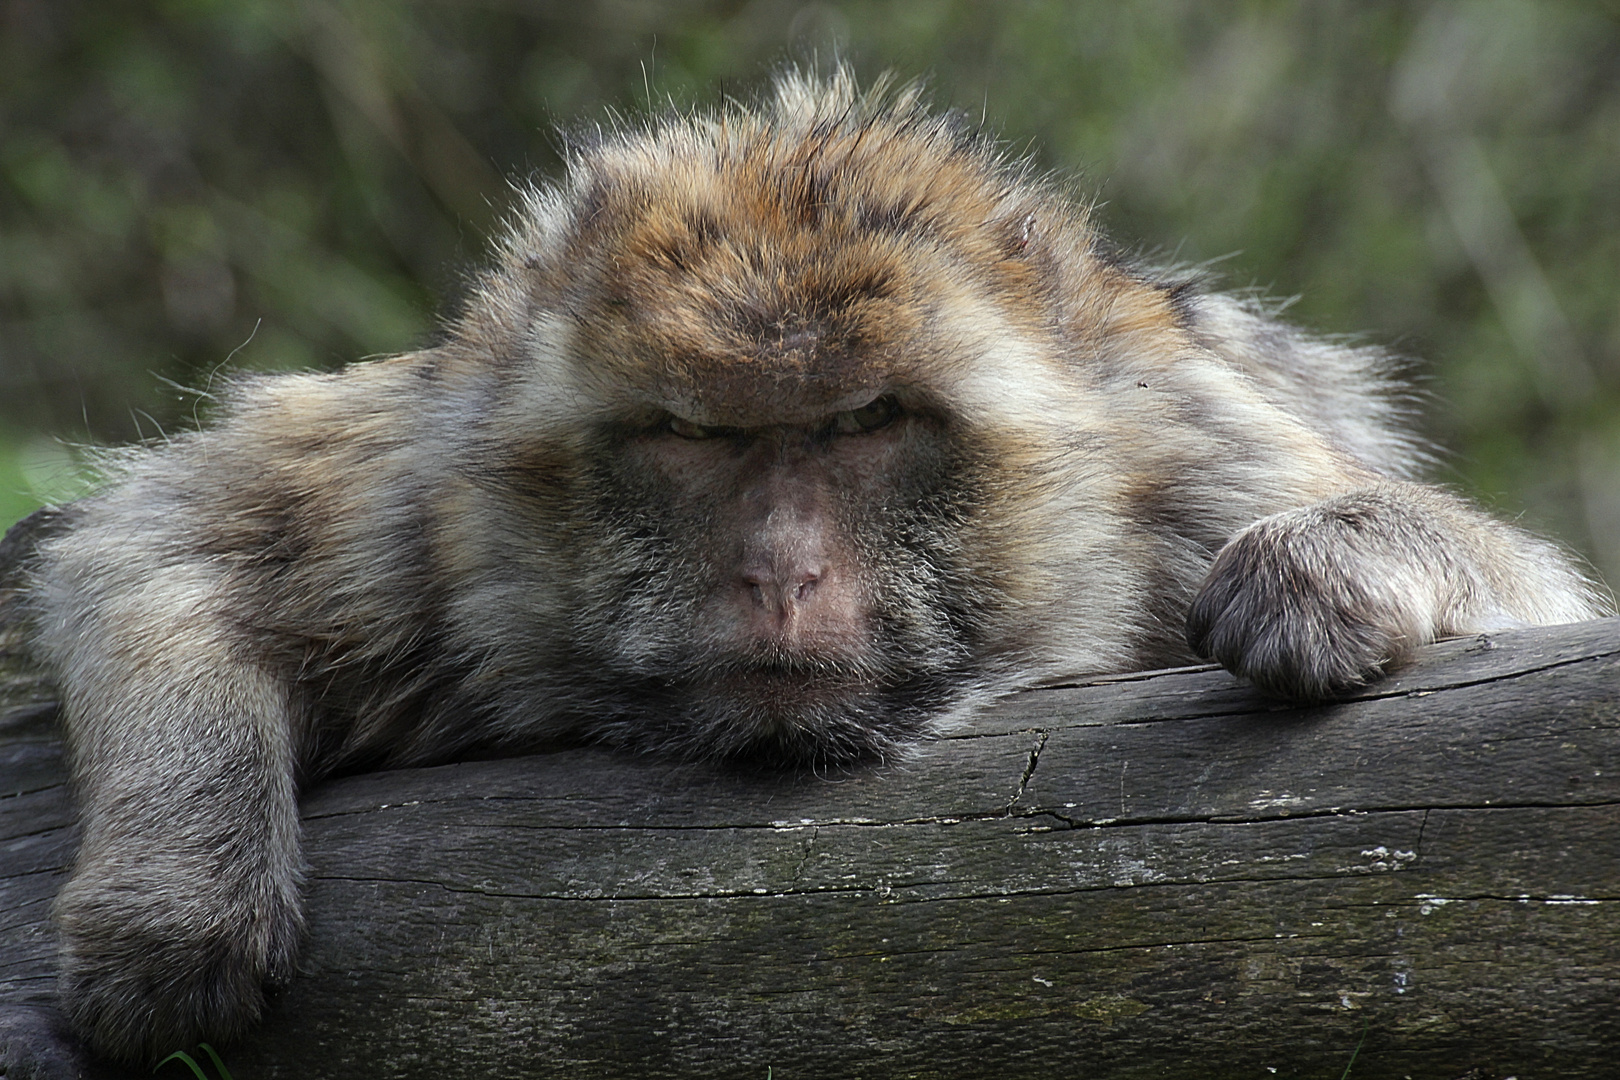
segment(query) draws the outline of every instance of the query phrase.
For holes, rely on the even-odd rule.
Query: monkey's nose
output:
[[[811,565],[795,565],[786,567],[751,567],[744,570],[742,576],[755,608],[781,618],[789,617],[794,611],[810,602],[825,574],[825,568]]]

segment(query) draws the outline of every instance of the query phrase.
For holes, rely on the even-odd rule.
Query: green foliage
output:
[[[153,1070],[155,1074],[171,1061],[178,1061],[188,1067],[198,1080],[210,1080],[206,1072],[190,1054],[182,1050],[174,1052],[160,1062]],[[205,1053],[214,1066],[220,1080],[233,1080],[232,1075],[212,1046],[207,1043],[201,1043],[197,1048]]]
[[[1100,203],[1100,218],[1119,238],[1170,260],[1218,263],[1225,284],[1300,296],[1293,317],[1325,332],[1365,333],[1423,358],[1440,405],[1434,434],[1460,452],[1450,477],[1566,536],[1620,579],[1620,25],[1614,7],[1541,0],[1406,3],[1333,0],[986,2],[979,0],[716,0],[451,3],[447,0],[155,0],[142,4],[15,0],[0,21],[0,380],[0,513],[11,517],[52,493],[28,478],[51,437],[100,443],[161,434],[187,422],[192,404],[161,380],[200,387],[223,362],[250,368],[327,366],[424,342],[507,205],[505,180],[557,168],[555,123],[701,101],[757,83],[774,61],[840,49],[868,76],[886,67],[930,77],[940,99],[985,120]]]

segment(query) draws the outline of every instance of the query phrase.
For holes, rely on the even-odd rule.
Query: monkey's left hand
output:
[[[1189,646],[1276,697],[1304,701],[1329,699],[1381,676],[1388,665],[1413,645],[1433,636],[1409,599],[1390,588],[1390,575],[1340,534],[1356,530],[1356,525],[1323,504],[1266,517],[1232,539],[1217,557],[1188,614],[1187,634]]]
[[[1391,480],[1315,504],[1265,517],[1235,536],[1218,554],[1188,613],[1187,636],[1191,648],[1278,697],[1303,701],[1331,699],[1379,677],[1418,647],[1444,636],[1532,624],[1549,624],[1589,617],[1581,599],[1587,588],[1551,546],[1474,510],[1441,490]]]

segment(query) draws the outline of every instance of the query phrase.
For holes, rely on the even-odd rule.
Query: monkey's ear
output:
[[[1024,256],[1037,232],[1037,216],[1033,211],[1005,220],[1002,224],[1002,249],[1006,258],[1020,258]]]

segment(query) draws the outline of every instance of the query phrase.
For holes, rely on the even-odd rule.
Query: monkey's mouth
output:
[[[908,626],[893,620],[875,620],[864,632],[817,640],[759,637],[739,642],[729,634],[682,633],[650,647],[604,656],[575,670],[592,672],[588,685],[575,684],[568,696],[578,701],[585,734],[628,749],[699,759],[740,759],[773,766],[816,767],[895,759],[932,730],[933,721],[976,685],[968,653],[947,635],[904,633]]]

